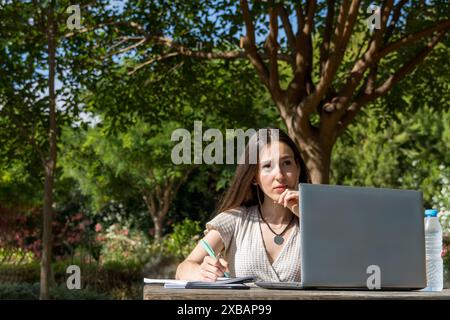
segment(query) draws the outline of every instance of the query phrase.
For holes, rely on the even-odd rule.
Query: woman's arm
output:
[[[228,263],[222,258],[216,259],[209,256],[203,247],[199,243],[189,255],[177,268],[176,275],[176,279],[208,281],[215,281],[219,277],[223,277],[224,272],[228,270]],[[219,231],[212,229],[203,239],[208,242],[214,252],[221,252],[224,247]]]

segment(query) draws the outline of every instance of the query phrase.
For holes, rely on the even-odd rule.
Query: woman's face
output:
[[[266,196],[274,200],[278,200],[279,195],[284,192],[286,188],[291,189],[298,189],[299,170],[300,170],[295,161],[294,154],[291,148],[285,143],[274,142],[264,146],[261,150],[256,180]]]

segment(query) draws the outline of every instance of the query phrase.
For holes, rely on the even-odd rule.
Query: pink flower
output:
[[[101,232],[102,230],[102,225],[99,223],[98,222],[95,226],[95,231],[97,232]]]

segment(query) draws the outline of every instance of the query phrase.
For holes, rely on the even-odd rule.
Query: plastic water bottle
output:
[[[443,260],[441,256],[442,250],[442,229],[437,216],[438,212],[435,210],[430,209],[425,211],[425,235],[426,257],[427,286],[423,291],[443,291]]]

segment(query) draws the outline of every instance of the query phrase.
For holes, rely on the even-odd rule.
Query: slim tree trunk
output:
[[[48,29],[47,33],[48,41],[48,54],[49,76],[48,86],[49,92],[49,139],[50,143],[48,159],[45,162],[45,186],[44,197],[43,220],[43,232],[41,268],[40,287],[40,299],[45,300],[50,299],[49,289],[51,284],[53,283],[52,278],[51,266],[52,258],[52,231],[53,209],[53,199],[54,175],[56,166],[57,154],[56,100],[55,87],[55,52],[56,48],[55,39],[55,29],[52,5],[50,3],[48,11]]]
[[[155,232],[154,236],[155,242],[159,243],[161,241],[162,235],[162,229],[163,219],[158,218],[162,214],[158,214],[156,218],[155,216],[152,220],[154,224],[154,228]]]

